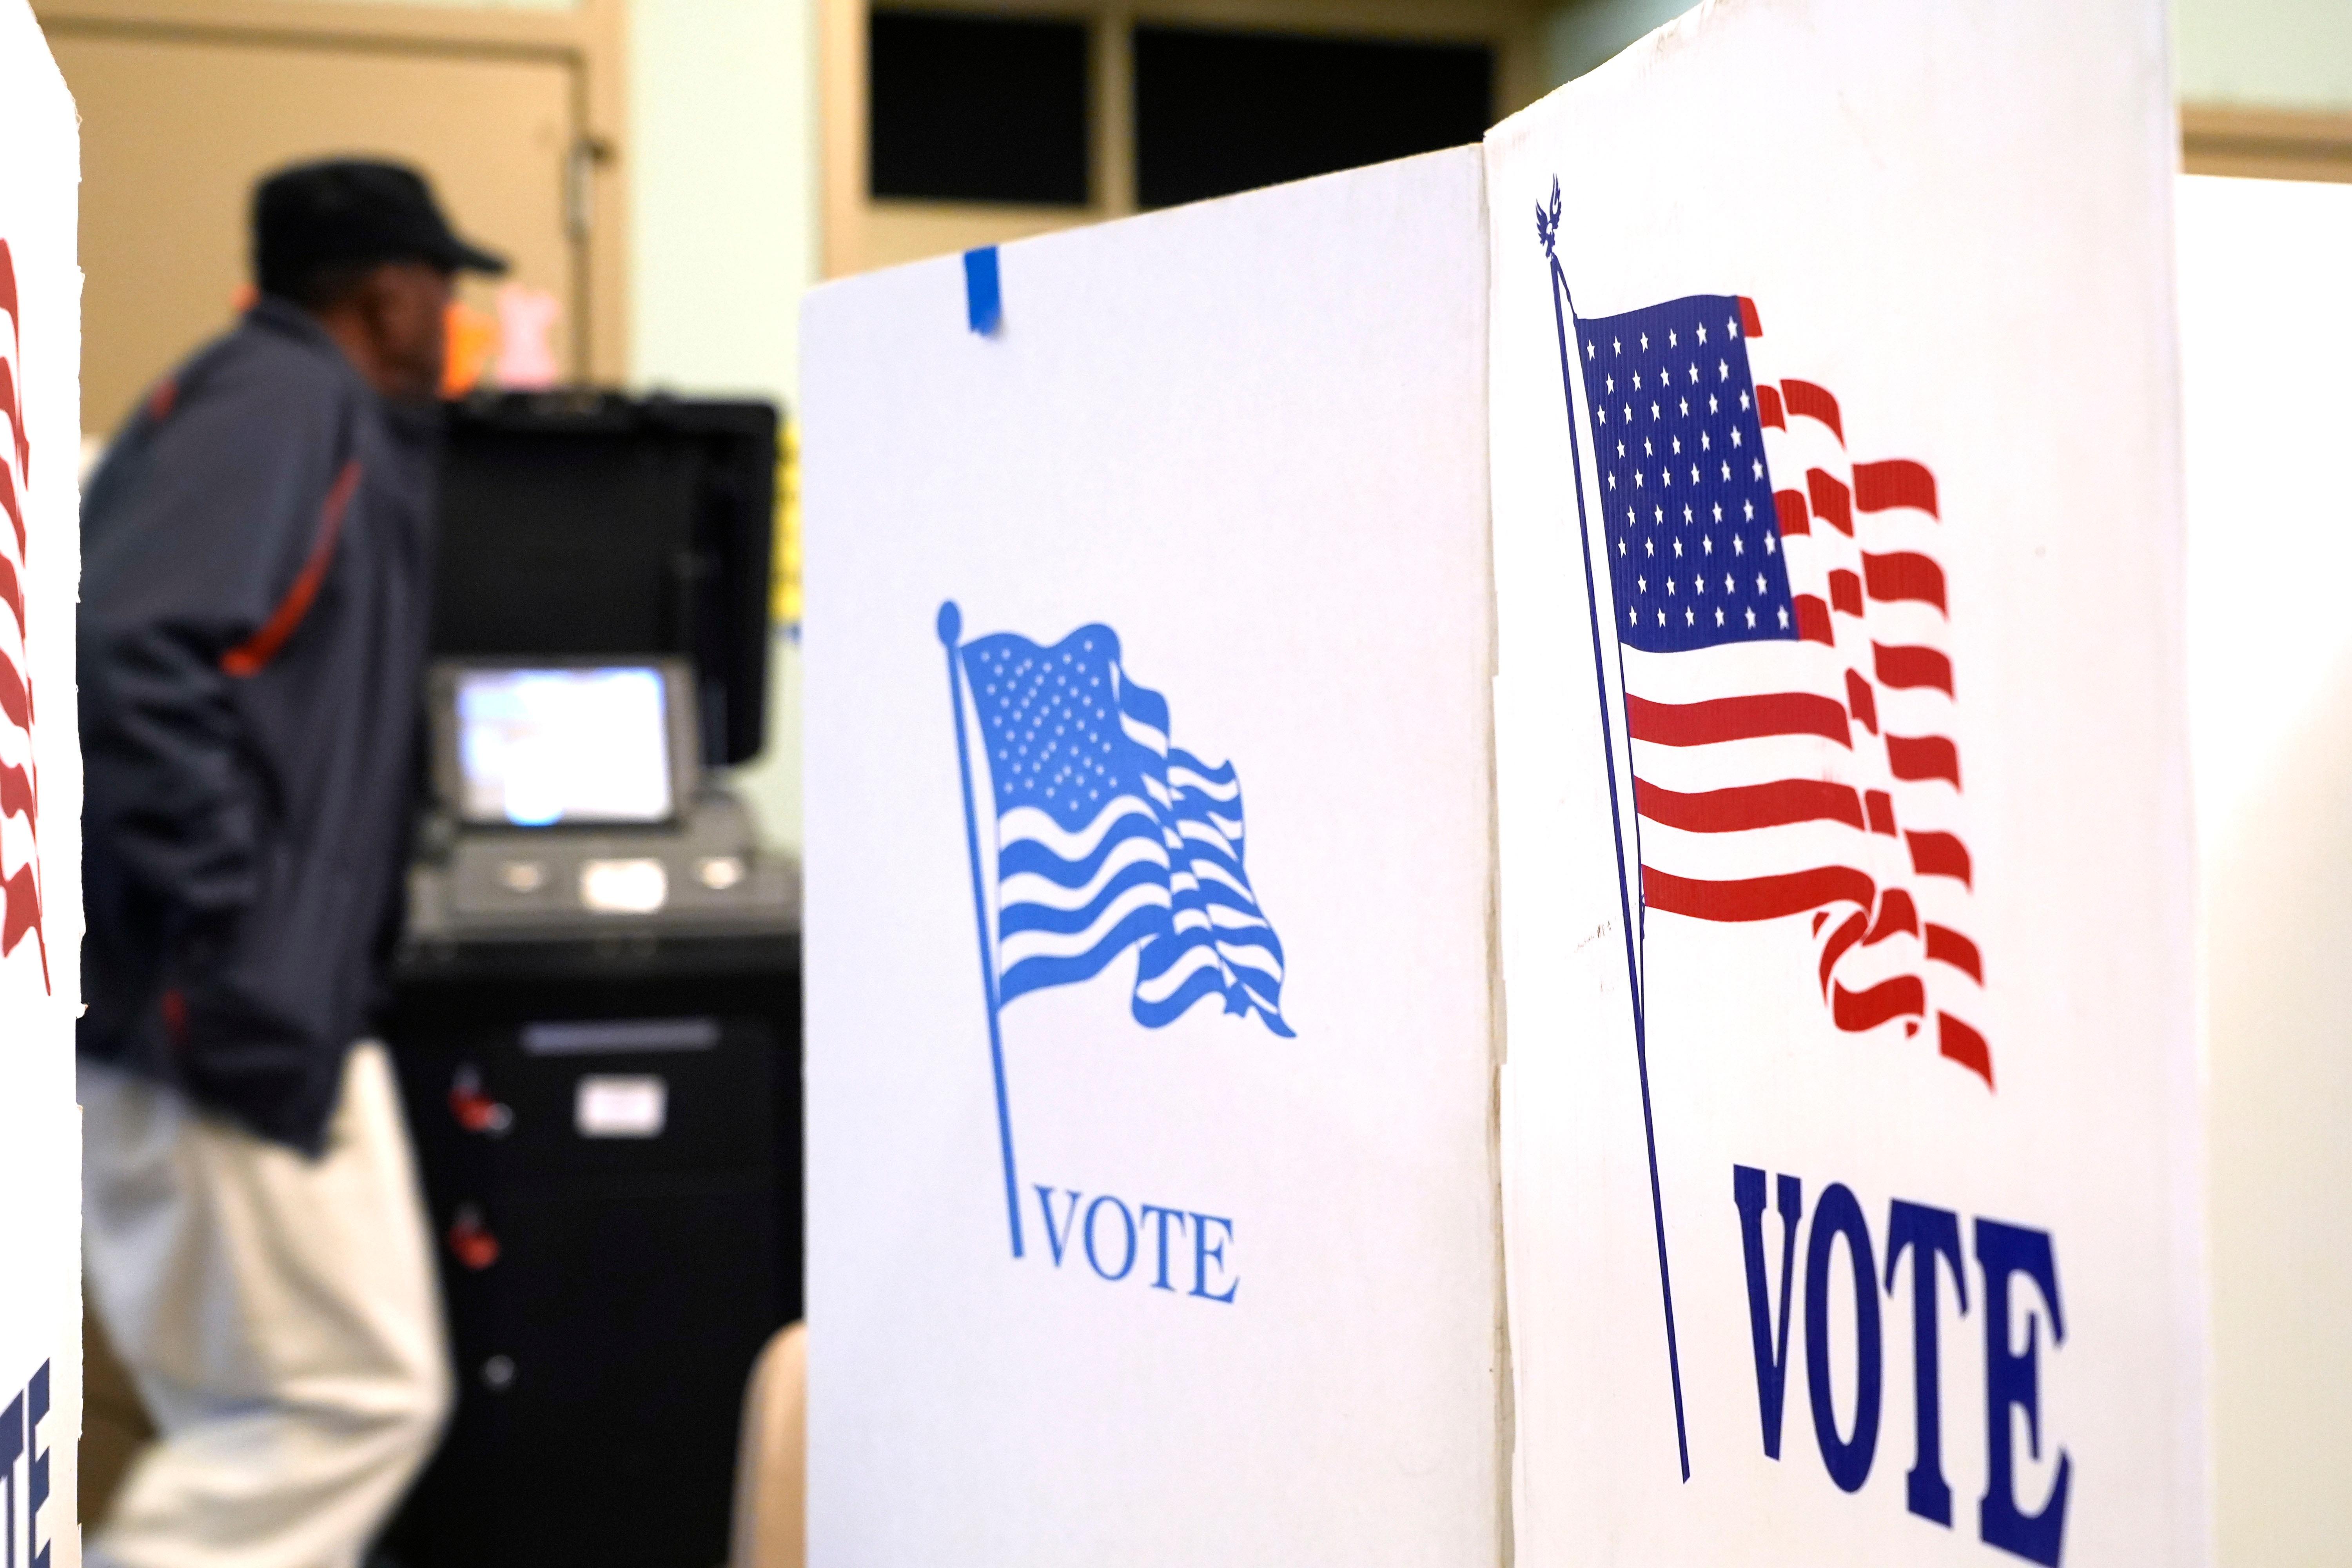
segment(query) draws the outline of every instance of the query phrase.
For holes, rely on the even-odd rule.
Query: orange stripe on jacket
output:
[[[225,673],[240,679],[257,674],[275,658],[303,622],[332,561],[341,525],[361,476],[361,464],[354,458],[346,461],[325,500],[320,525],[304,566],[265,623],[247,639],[225,653],[218,663]]]

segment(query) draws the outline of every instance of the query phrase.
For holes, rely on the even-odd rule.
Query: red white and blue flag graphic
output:
[[[28,933],[37,939],[47,984],[47,958],[42,929],[37,825],[37,795],[26,599],[27,584],[26,510],[28,493],[29,446],[24,416],[21,312],[12,253],[0,239],[0,314],[5,314],[5,332],[0,332],[0,414],[6,421],[5,436],[0,438],[0,510],[6,521],[0,530],[0,956],[14,952]]]
[[[1990,1051],[1979,1028],[1982,963],[1968,931],[1972,865],[1961,829],[1961,782],[1935,478],[1914,460],[1853,461],[1838,402],[1828,388],[1799,378],[1759,379],[1761,325],[1755,303],[1735,296],[1696,296],[1572,325],[1586,396],[1613,601],[1644,909],[1714,921],[1764,921],[1810,914],[1819,987],[1838,1028],[1860,1033],[1899,1023],[1906,1037],[1931,1026],[1940,1053],[1992,1082]]]

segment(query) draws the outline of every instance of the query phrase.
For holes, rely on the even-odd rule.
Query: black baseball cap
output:
[[[407,166],[386,161],[346,159],[306,163],[279,169],[257,184],[252,203],[252,258],[257,286],[265,293],[301,299],[321,268],[419,260],[446,269],[502,274],[509,268],[505,258],[465,241],[453,232],[421,174]]]

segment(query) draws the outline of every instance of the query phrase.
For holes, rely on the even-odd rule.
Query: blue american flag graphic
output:
[[[1231,763],[1212,765],[1172,743],[1167,700],[1127,676],[1118,633],[1100,624],[1083,626],[1049,647],[1012,633],[977,638],[959,649],[975,710],[996,824],[994,949],[999,1005],[1035,990],[1089,980],[1132,947],[1139,951],[1130,1011],[1147,1027],[1165,1026],[1205,998],[1219,997],[1227,1014],[1255,1015],[1278,1037],[1294,1034],[1280,1013],[1285,954],[1245,869],[1246,833],[1241,786]]]

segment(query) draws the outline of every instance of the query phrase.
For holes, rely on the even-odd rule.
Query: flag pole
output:
[[[999,997],[977,836],[975,806],[964,712],[960,653],[961,616],[959,606],[951,600],[942,603],[937,616],[937,631],[947,656],[979,952],[986,1008],[1002,1158],[1013,1254],[1016,1261],[1024,1256],[1023,1230],[999,1018]]]
[[[1656,1248],[1682,1479],[1690,1479],[1690,1466],[1647,1062],[1644,988],[1634,921],[1633,885],[1627,868],[1611,711],[1601,646],[1595,580],[1581,474],[1580,446],[1572,377],[1574,366],[1565,319],[1573,303],[1555,250],[1559,220],[1560,188],[1554,180],[1549,214],[1538,205],[1538,226],[1549,263],[1571,448],[1572,469],[1592,641],[1593,667],[1603,734],[1604,769],[1608,782],[1641,1094]]]

